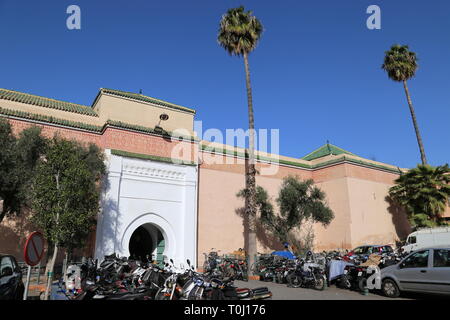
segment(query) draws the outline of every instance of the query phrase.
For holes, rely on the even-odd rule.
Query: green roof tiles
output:
[[[350,152],[340,148],[331,144],[327,143],[321,147],[301,158],[301,159],[309,161],[323,157],[330,155],[338,155],[343,154],[356,155]]]
[[[111,89],[105,88],[101,88],[100,91],[101,92],[118,96],[132,99],[144,102],[146,102],[166,107],[187,112],[195,114],[195,110],[178,105],[161,100],[140,94]]]
[[[90,107],[73,103],[52,99],[34,95],[15,91],[0,88],[0,99],[12,101],[44,107],[86,115],[91,116],[98,117],[97,113]]]

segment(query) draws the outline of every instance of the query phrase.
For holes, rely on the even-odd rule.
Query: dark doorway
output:
[[[151,257],[152,254],[155,248],[155,244],[154,244],[151,236],[147,230],[143,226],[139,226],[133,233],[130,240],[129,244],[129,248],[130,256],[135,259],[144,260],[147,255]]]

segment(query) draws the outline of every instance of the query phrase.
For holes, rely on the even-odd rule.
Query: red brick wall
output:
[[[20,120],[10,119],[14,134],[18,134],[22,130],[34,125],[41,127],[43,135],[50,138],[57,134],[62,137],[68,139],[73,139],[80,142],[87,143],[93,143],[103,149],[116,149],[129,152],[145,154],[164,157],[171,157],[173,148],[178,147],[186,148],[186,152],[182,153],[178,153],[174,155],[175,158],[185,160],[194,161],[197,145],[191,142],[179,141],[172,141],[156,136],[114,128],[106,128],[103,134],[99,133],[92,133],[68,128],[64,128],[48,125],[36,124]]]

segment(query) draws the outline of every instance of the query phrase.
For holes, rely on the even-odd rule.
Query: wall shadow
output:
[[[284,248],[281,242],[277,238],[270,234],[260,221],[256,221],[256,236],[259,243],[266,248],[268,248],[273,251],[283,250]],[[242,218],[244,229],[243,233],[244,239],[244,250],[248,253],[248,244],[249,222],[248,216],[245,212],[245,207],[242,207],[235,210],[235,213]]]
[[[400,240],[405,240],[408,235],[412,232],[412,228],[409,222],[405,209],[397,204],[389,195],[385,197],[385,201],[389,204],[388,208],[388,212],[392,215],[392,221],[394,225],[397,235]]]

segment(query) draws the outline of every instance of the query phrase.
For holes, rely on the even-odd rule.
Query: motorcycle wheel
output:
[[[158,290],[158,291],[155,296],[155,300],[170,300],[170,296],[166,296],[164,292],[162,290]]]
[[[339,286],[344,289],[350,289],[351,287],[351,283],[349,277],[347,275],[343,275],[340,280],[339,282]]]
[[[289,286],[293,288],[300,288],[302,286],[303,282],[302,278],[300,276],[296,275],[291,275],[289,278]]]
[[[317,290],[323,291],[324,290],[326,285],[326,281],[325,277],[319,277],[316,281],[314,288]]]

